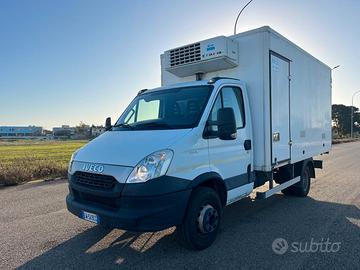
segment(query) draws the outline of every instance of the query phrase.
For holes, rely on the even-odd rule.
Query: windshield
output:
[[[114,126],[112,130],[141,130],[164,129],[177,129],[192,128],[197,126],[212,90],[213,86],[208,85],[204,86],[197,86],[169,89],[145,93],[137,96],[131,103],[121,116]]]

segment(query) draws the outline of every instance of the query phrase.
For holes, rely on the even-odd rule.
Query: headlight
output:
[[[151,179],[159,177],[165,175],[167,171],[173,157],[173,151],[167,149],[155,152],[146,157],[141,161],[135,167],[127,179],[126,183],[138,183],[145,182]]]

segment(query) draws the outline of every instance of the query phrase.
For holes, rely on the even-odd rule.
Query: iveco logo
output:
[[[82,170],[85,171],[101,173],[104,171],[104,166],[99,164],[94,164],[86,163],[84,164],[83,165]]]

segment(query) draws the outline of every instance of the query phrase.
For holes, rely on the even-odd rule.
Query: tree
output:
[[[333,104],[332,107],[332,119],[334,128],[337,130],[338,134],[344,136],[350,134],[351,128],[351,106],[346,106],[342,104]],[[353,106],[354,110],[354,117],[353,122],[356,123],[354,122],[360,123],[360,113],[358,108]],[[355,125],[353,127],[353,131],[355,132],[359,132],[360,130],[359,126]]]
[[[77,135],[88,136],[89,136],[90,132],[90,126],[86,124],[81,121],[78,126],[75,127],[75,132]]]

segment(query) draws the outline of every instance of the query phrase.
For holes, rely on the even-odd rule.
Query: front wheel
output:
[[[183,244],[190,249],[201,250],[207,248],[215,241],[220,225],[222,213],[222,206],[218,194],[213,189],[206,187],[200,187],[195,189],[191,197],[183,223],[177,227],[177,234]]]

